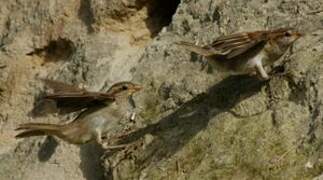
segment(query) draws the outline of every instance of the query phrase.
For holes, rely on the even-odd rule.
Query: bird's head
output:
[[[107,93],[113,97],[117,98],[120,97],[128,97],[132,95],[136,92],[140,91],[142,88],[142,86],[135,84],[131,82],[120,82],[111,86]]]
[[[278,45],[282,47],[287,47],[289,46],[302,36],[303,35],[299,32],[293,29],[287,28],[283,29],[280,29],[274,30],[270,33],[271,39],[272,39],[277,42]]]

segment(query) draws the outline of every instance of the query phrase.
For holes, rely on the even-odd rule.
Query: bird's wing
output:
[[[53,80],[46,79],[42,79],[42,80],[45,84],[46,87],[53,90],[54,93],[65,92],[69,92],[73,93],[77,92],[81,93],[82,92],[88,92],[85,89],[79,88],[73,85],[68,84],[61,82]]]
[[[114,101],[114,98],[108,95],[101,93],[94,92],[80,93],[67,93],[61,92],[63,93],[49,94],[44,98],[53,100],[56,102],[56,106],[59,110],[60,108],[60,113],[64,114],[77,111],[86,108],[100,104],[105,104],[106,101]]]
[[[203,56],[207,56],[214,55],[215,52],[211,51],[210,51],[208,47],[203,47],[196,45],[195,44],[190,42],[180,41],[181,42],[176,42],[175,44],[184,48],[188,50]]]
[[[44,98],[47,99],[53,100],[56,102],[56,106],[59,110],[60,108],[60,113],[64,113],[63,114],[77,111],[90,106],[94,106],[98,104],[101,104],[106,101],[114,101],[114,97],[111,96],[106,93],[96,92],[90,92],[80,88],[60,82],[55,81],[51,80],[45,80],[46,85],[52,89],[53,89],[54,93],[50,93],[45,95]]]
[[[50,93],[46,94],[44,98],[48,99],[59,100],[63,100],[61,99],[68,100],[79,100],[77,101],[85,100],[83,101],[92,100],[93,100],[113,99],[113,97],[112,96],[107,94],[108,93],[96,92],[91,92],[86,90],[82,88],[79,88],[75,86],[52,80],[45,79],[44,81],[47,87],[51,88],[53,91],[53,93]]]
[[[209,45],[203,47],[204,49],[208,49],[210,52],[214,52],[213,55],[218,55],[223,56],[227,59],[230,59],[242,54],[252,48],[260,44],[263,42],[267,41],[267,35],[268,31],[256,31],[254,32],[250,32],[234,34],[226,36],[219,38]]]

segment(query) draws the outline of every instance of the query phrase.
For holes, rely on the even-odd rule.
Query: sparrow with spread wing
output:
[[[211,44],[204,46],[198,46],[188,42],[178,42],[177,44],[189,50],[206,57],[212,66],[220,66],[232,71],[243,74],[248,73],[260,75],[261,78],[266,80],[270,78],[264,68],[264,67],[272,64],[280,58],[287,50],[301,35],[300,33],[291,29],[284,28],[280,29],[263,31],[258,31],[241,33],[220,37]]]
[[[130,82],[121,82],[113,85],[106,93],[88,92],[80,89],[77,94],[74,87],[71,90],[68,94],[65,88],[64,92],[57,91],[47,97],[55,100],[60,103],[61,102],[69,104],[72,102],[83,102],[86,104],[96,101],[103,102],[104,100],[105,105],[97,106],[88,106],[87,110],[83,111],[75,120],[67,124],[57,124],[35,123],[20,124],[16,130],[21,130],[23,131],[16,135],[16,138],[24,138],[34,136],[50,135],[58,137],[72,144],[83,144],[95,139],[100,144],[102,144],[102,135],[110,131],[119,123],[120,119],[124,117],[127,112],[125,107],[127,107],[129,102],[127,98],[143,88],[141,86]],[[63,83],[56,82],[51,83],[57,83],[66,87]]]

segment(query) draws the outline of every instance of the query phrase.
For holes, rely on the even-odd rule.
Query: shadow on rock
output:
[[[35,97],[33,108],[28,114],[28,116],[35,118],[39,117],[43,117],[49,114],[52,114],[57,112],[56,104],[55,101],[44,99],[45,93],[43,93],[38,96]]]
[[[102,166],[101,165],[101,158],[104,153],[104,151],[101,146],[95,143],[89,143],[80,146],[80,157],[81,159],[80,168],[82,172],[84,177],[88,180],[104,180],[104,170]],[[49,160],[55,152],[56,149],[58,145],[58,142],[51,136],[47,136],[47,137],[44,143],[42,144],[38,153],[38,158],[40,162],[44,162]]]
[[[92,25],[95,22],[93,13],[91,9],[91,1],[89,0],[81,0],[80,3],[81,3],[80,6],[78,14],[79,17],[87,27],[88,32],[91,33],[94,31]]]
[[[104,180],[104,170],[102,166],[101,165],[101,158],[104,153],[104,151],[101,146],[96,143],[89,143],[81,146],[80,153],[81,161],[80,166],[80,170],[81,168],[84,177],[88,180]]]
[[[43,162],[48,161],[55,152],[56,149],[58,145],[58,142],[51,136],[47,136],[46,140],[45,141],[41,146],[39,151],[38,152],[38,158],[40,162]]]
[[[266,82],[260,81],[254,77],[244,76],[240,75],[238,76],[232,76],[225,79],[209,89],[208,93],[201,94],[184,104],[177,110],[173,113],[162,119],[158,123],[150,125],[144,128],[130,134],[120,141],[123,143],[128,143],[139,139],[148,134],[152,134],[154,137],[153,141],[145,148],[144,152],[140,152],[136,163],[140,164],[144,166],[153,160],[158,161],[166,157],[172,156],[194,137],[197,133],[206,128],[210,119],[223,112],[229,112],[232,107],[233,107],[242,100],[247,98],[260,91],[262,86],[266,84]]]

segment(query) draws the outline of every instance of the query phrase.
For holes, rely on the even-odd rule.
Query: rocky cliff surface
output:
[[[323,168],[323,128],[322,124],[323,76],[323,4],[321,0],[298,1],[294,0],[250,0],[246,1],[232,0],[179,0],[78,0],[74,1],[46,0],[3,1],[0,10],[0,154],[0,179],[52,180],[57,179],[261,179],[306,179],[319,178]],[[81,84],[89,90],[105,90],[114,82],[128,80],[140,83],[145,87],[144,91],[135,96],[137,117],[131,131],[120,139],[120,143],[132,143],[126,149],[105,152],[99,147],[93,144],[78,147],[49,137],[27,139],[18,141],[14,139],[14,129],[20,122],[43,122],[60,123],[64,117],[53,115],[31,117],[31,112],[43,90],[40,78],[56,79],[72,84]],[[305,34],[272,68],[274,72],[270,81],[261,82],[254,78],[246,76],[232,76],[218,69],[212,69],[204,65],[204,59],[175,46],[174,42],[181,40],[195,41],[203,45],[222,35],[238,32],[277,28],[279,27],[294,27]]]

